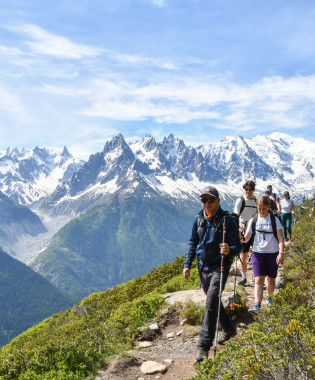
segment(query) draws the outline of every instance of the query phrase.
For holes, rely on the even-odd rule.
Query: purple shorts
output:
[[[271,278],[276,278],[277,276],[278,264],[277,266],[276,259],[278,255],[278,252],[272,253],[262,253],[252,252],[252,262],[254,277],[263,276],[267,276]]]

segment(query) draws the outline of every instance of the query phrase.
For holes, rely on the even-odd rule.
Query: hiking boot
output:
[[[235,329],[228,331],[223,331],[221,335],[218,338],[218,344],[223,344],[227,341],[232,337],[236,336],[237,334],[237,330]]]
[[[258,303],[256,303],[253,307],[248,310],[251,314],[255,315],[255,316],[259,314],[261,307],[260,309],[260,304]]]
[[[247,279],[244,278],[240,280],[236,283],[239,285],[245,285],[247,283]]]
[[[272,304],[273,303],[271,298],[269,296],[267,299],[267,305],[269,308]]]
[[[200,363],[204,360],[208,358],[208,351],[202,350],[198,350],[197,356],[196,358],[196,362],[194,363]]]

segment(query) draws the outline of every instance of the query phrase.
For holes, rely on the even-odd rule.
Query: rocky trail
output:
[[[200,326],[193,326],[186,324],[179,310],[173,307],[168,308],[170,309],[165,309],[156,323],[149,324],[143,331],[139,339],[137,346],[120,357],[115,360],[107,369],[99,372],[95,380],[119,380],[123,379],[128,380],[170,380],[190,378],[196,374],[193,366],[197,351],[196,347]],[[189,299],[199,305],[205,305],[205,295],[201,289],[181,291],[165,295],[166,301],[172,306],[176,302],[185,302]],[[255,322],[254,318],[249,312],[245,312],[233,320],[237,328],[237,335],[231,339],[239,339],[248,325]],[[246,295],[246,307],[249,308],[254,304],[254,285],[252,282],[252,269],[249,262],[248,269],[247,283],[244,287]],[[225,305],[229,305],[233,292],[223,291],[222,300]],[[228,289],[233,289],[234,283],[234,270],[232,269],[225,288]],[[262,306],[266,308],[265,299],[265,293]],[[224,349],[224,345],[218,345],[219,350]],[[209,354],[209,358],[213,357],[213,349]],[[238,275],[237,280],[241,278],[237,270]]]

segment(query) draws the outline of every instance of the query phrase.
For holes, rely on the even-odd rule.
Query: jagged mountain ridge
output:
[[[5,152],[0,152],[0,189],[13,200],[21,204],[28,205],[53,192],[59,183],[69,180],[72,176],[83,164],[83,160],[75,160],[65,146],[62,151],[58,152],[51,149],[41,148],[37,146],[32,150],[26,150],[23,148],[7,148]]]
[[[227,137],[218,143],[202,145],[196,148],[189,146],[172,134],[158,142],[151,136],[147,135],[135,143],[127,144],[120,133],[105,145],[103,152],[92,155],[88,161],[72,176],[71,180],[59,186],[53,194],[46,199],[45,208],[51,208],[58,207],[58,213],[62,212],[62,204],[76,204],[75,208],[85,209],[82,203],[100,198],[116,191],[131,193],[140,192],[141,196],[152,196],[152,193],[162,196],[185,199],[197,199],[200,187],[207,183],[213,183],[219,188],[222,198],[226,202],[226,206],[231,206],[235,198],[241,191],[241,185],[245,179],[253,179],[257,184],[258,191],[265,190],[268,183],[272,183],[276,192],[281,193],[289,188],[299,202],[305,193],[311,194],[315,189],[314,181],[315,169],[315,144],[306,140],[293,138],[283,134],[274,134],[267,137],[259,135],[252,139],[245,139],[241,136],[235,137]]]

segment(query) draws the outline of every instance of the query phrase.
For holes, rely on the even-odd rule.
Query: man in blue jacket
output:
[[[194,220],[191,237],[189,241],[189,247],[183,271],[183,275],[187,280],[190,275],[190,269],[193,261],[196,255],[198,256],[198,266],[201,285],[206,295],[206,305],[203,323],[200,331],[198,344],[197,345],[198,353],[196,361],[200,362],[207,358],[215,337],[216,323],[218,311],[220,284],[221,255],[224,255],[223,289],[226,282],[233,259],[241,250],[238,228],[234,219],[222,210],[219,204],[220,202],[219,194],[216,188],[212,186],[206,186],[201,192],[200,198],[203,208]],[[236,329],[221,303],[220,316],[220,321],[223,332],[217,343],[223,343],[231,337],[236,335]],[[223,216],[227,215],[226,224],[226,242],[222,242],[223,234]]]

